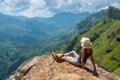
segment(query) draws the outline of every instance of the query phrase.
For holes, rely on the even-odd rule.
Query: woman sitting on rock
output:
[[[71,51],[64,54],[58,54],[52,53],[53,58],[57,60],[64,60],[69,62],[77,66],[80,66],[81,65],[84,70],[85,71],[84,67],[85,69],[85,64],[88,58],[90,57],[90,59],[92,62],[94,68],[94,72],[96,72],[97,74],[95,63],[93,56],[92,46],[91,48],[92,43],[91,43],[89,38],[84,38],[86,37],[82,38],[80,42],[81,42],[81,47],[82,47],[80,55],[78,55],[75,51]]]

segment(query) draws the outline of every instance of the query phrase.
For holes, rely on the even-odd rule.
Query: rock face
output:
[[[120,80],[120,78],[119,77],[107,72],[104,70],[98,67],[99,76],[97,77],[93,75],[92,70],[92,65],[90,61],[87,61],[86,68],[86,70],[89,72],[84,72],[82,71],[84,70],[79,67],[73,65],[65,61],[63,62],[57,62],[51,57],[53,56],[42,56],[38,57],[34,57],[34,58],[29,60],[25,62],[21,65],[20,66],[16,71],[13,76],[12,74],[7,80]]]

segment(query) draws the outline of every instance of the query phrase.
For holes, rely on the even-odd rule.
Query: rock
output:
[[[53,56],[41,56],[39,57],[35,57],[27,61],[20,65],[20,66],[13,75],[12,75],[6,80],[119,80],[119,77],[108,72],[98,67],[99,75],[99,77],[94,76],[92,70],[92,65],[90,61],[87,61],[86,68],[86,70],[89,72],[83,72],[85,73],[81,72],[84,71],[79,67],[73,65],[65,61],[63,62],[57,62],[51,57]]]

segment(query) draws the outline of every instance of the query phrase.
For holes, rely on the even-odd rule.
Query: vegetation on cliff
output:
[[[83,33],[78,34],[78,35],[71,38],[64,47],[64,49],[61,49],[65,51],[65,50],[69,51],[67,50],[73,50],[73,49],[77,51],[79,54],[80,52],[80,47],[81,49],[80,43],[80,39],[83,37],[89,37],[93,43],[94,56],[97,64],[108,71],[113,73],[119,76],[120,76],[120,57],[119,59],[120,55],[119,53],[120,51],[120,22],[119,18],[120,14],[120,10],[117,8],[111,7],[110,6],[108,10],[109,14],[108,12],[108,17],[105,19],[99,22],[97,25],[93,26]],[[114,10],[114,14],[112,13]],[[117,16],[119,17],[116,17]]]

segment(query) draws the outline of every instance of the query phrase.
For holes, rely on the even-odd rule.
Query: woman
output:
[[[92,43],[91,43],[89,38],[87,38],[83,37],[80,42],[81,42],[81,47],[82,47],[80,55],[78,55],[75,51],[71,51],[61,55],[59,54],[52,53],[52,57],[53,55],[54,59],[65,60],[77,66],[80,66],[81,65],[85,72],[85,64],[88,58],[90,57],[90,59],[92,63],[94,68],[94,72],[96,72],[97,74],[95,63],[93,56],[92,46],[91,48]]]

